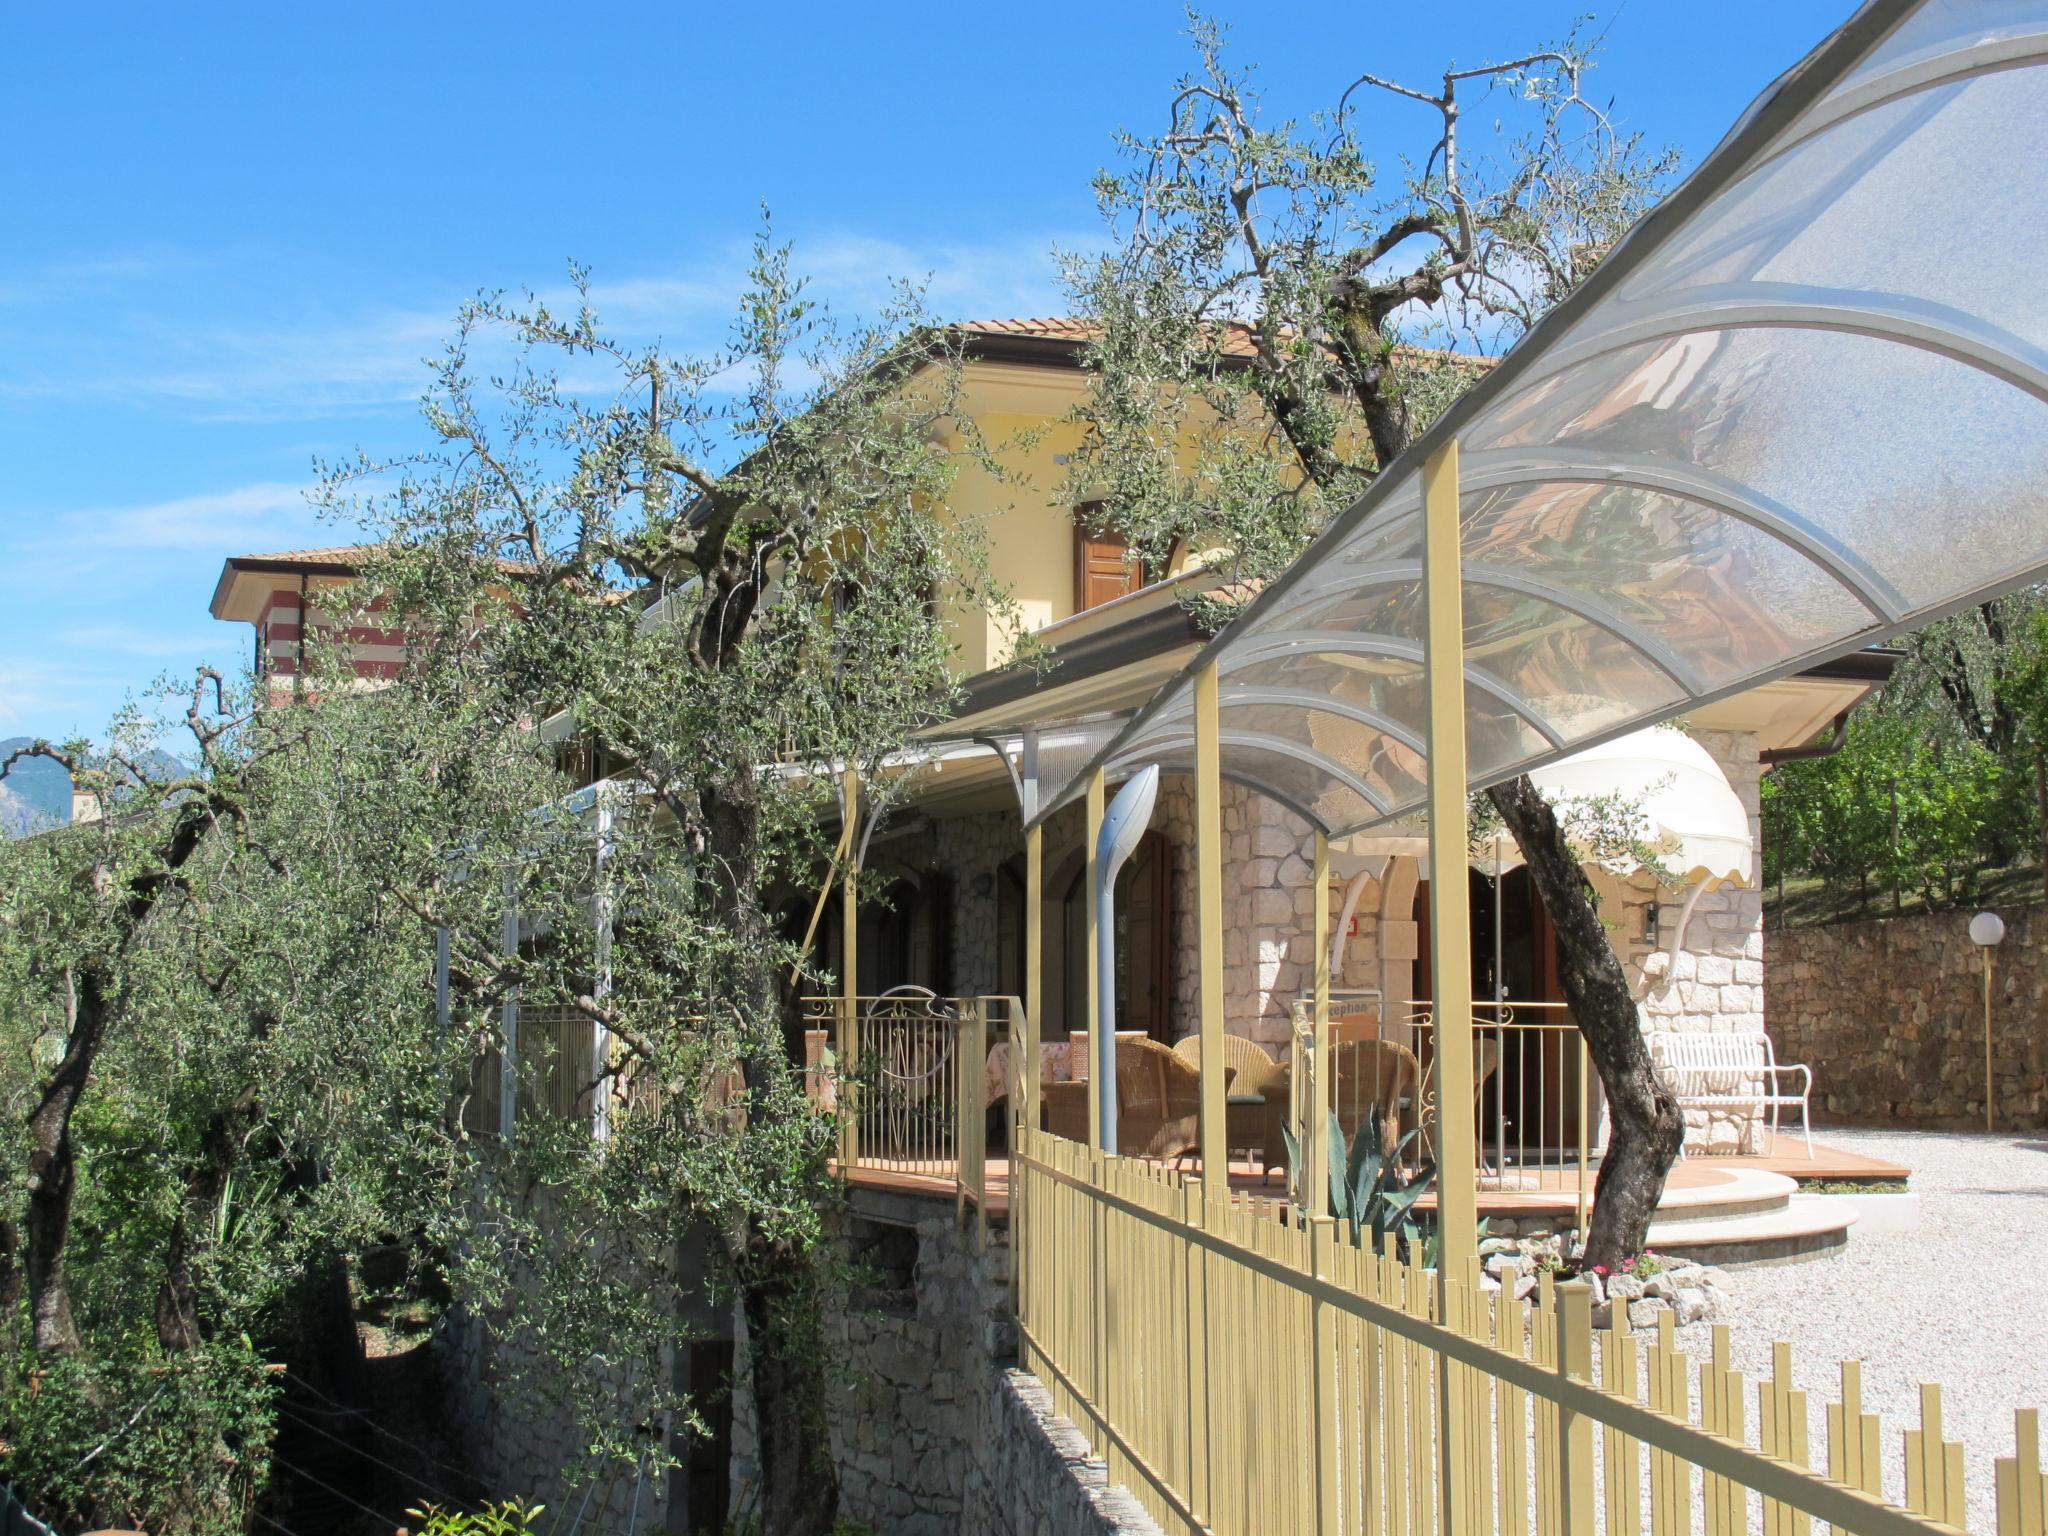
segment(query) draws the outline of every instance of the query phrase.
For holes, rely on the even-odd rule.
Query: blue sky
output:
[[[929,276],[933,307],[952,318],[1044,313],[1060,308],[1050,251],[1095,237],[1090,181],[1119,127],[1153,127],[1188,54],[1177,4],[1038,1],[1025,6],[755,4],[30,7],[12,13],[0,116],[0,735],[96,732],[130,689],[204,659],[241,666],[250,632],[212,621],[205,608],[225,555],[340,541],[302,505],[313,459],[412,444],[422,367],[460,301],[479,287],[558,284],[570,256],[590,266],[608,319],[684,346],[717,339],[762,202],[825,294],[858,309],[894,275]],[[1608,36],[1596,84],[1629,125],[1697,160],[1753,96],[1847,13],[1847,5],[1730,0],[1709,10],[1654,0],[1397,5],[1240,2],[1218,8],[1240,57],[1257,60],[1270,110],[1305,117],[1365,69],[1427,83],[1450,60],[1468,64],[1551,41],[1589,9]]]

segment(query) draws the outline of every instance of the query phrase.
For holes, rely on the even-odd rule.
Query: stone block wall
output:
[[[468,1472],[493,1500],[516,1498],[556,1511],[581,1512],[580,1528],[597,1536],[648,1536],[663,1529],[668,1497],[666,1475],[649,1471],[637,1486],[631,1469],[616,1468],[595,1480],[577,1420],[564,1402],[543,1387],[550,1370],[521,1338],[493,1332],[481,1317],[457,1310],[444,1323],[438,1338],[442,1364],[443,1399]]]
[[[1683,912],[1686,890],[1660,889],[1649,876],[1638,874],[1627,882],[1618,905],[1617,946],[1641,1006],[1645,1031],[1706,1031],[1754,1033],[1764,1029],[1765,948],[1760,887],[1724,885],[1704,894],[1695,905],[1674,965],[1666,975],[1667,955],[1657,955],[1643,939],[1643,907],[1653,900],[1659,904],[1660,950]],[[1762,771],[1754,732],[1691,732],[1714,759],[1749,814],[1752,848],[1761,849],[1760,780]],[[1748,1109],[1687,1110],[1688,1145],[1711,1152],[1756,1151],[1756,1126]]]
[[[986,1466],[992,1433],[990,1385],[999,1363],[1014,1356],[1014,1325],[1008,1306],[1009,1251],[1005,1229],[992,1226],[983,1245],[972,1225],[956,1225],[951,1201],[900,1197],[889,1202],[889,1219],[878,1219],[859,1206],[835,1215],[831,1239],[855,1277],[855,1286],[827,1320],[827,1339],[833,1361],[833,1450],[841,1481],[841,1514],[870,1526],[880,1536],[944,1536],[986,1528],[991,1495]],[[746,1342],[741,1329],[733,1418],[734,1472],[733,1509],[740,1516],[753,1506],[757,1471],[753,1403],[746,1382]]]
[[[1844,1124],[1976,1128],[1984,1125],[1983,973],[1980,952],[1967,936],[1968,911],[1773,931],[1765,961],[1766,1023],[1779,1059],[1812,1066],[1815,1119]],[[1993,959],[1993,1108],[1999,1129],[2029,1130],[2048,1126],[2048,925],[2038,907],[2002,911],[2008,930]]]
[[[1106,1466],[1079,1429],[1056,1411],[1050,1393],[1034,1375],[1012,1367],[993,1371],[988,1383],[989,1404],[986,1419],[991,1431],[981,1471],[991,1495],[982,1529],[984,1536],[1156,1536],[1160,1528],[1128,1489],[1109,1483]]]
[[[555,1511],[582,1509],[582,1527],[596,1536],[640,1536],[662,1530],[667,1498],[664,1478],[650,1473],[637,1489],[630,1469],[593,1480],[586,1439],[570,1406],[559,1370],[522,1332],[501,1326],[501,1315],[458,1304],[445,1316],[436,1340],[440,1359],[442,1402],[470,1473],[493,1499],[519,1498]],[[528,1195],[528,1213],[544,1225],[552,1218],[554,1196],[544,1188]],[[718,1320],[702,1312],[680,1320],[703,1338],[716,1330]],[[623,1376],[607,1378],[624,1387]]]
[[[1695,906],[1673,974],[1664,978],[1660,959],[1643,1003],[1646,1029],[1754,1032],[1763,1028],[1764,941],[1761,888],[1724,885],[1702,896]],[[1700,731],[1691,734],[1714,758],[1750,815],[1752,847],[1761,847],[1759,784],[1761,772],[1754,733]],[[1686,893],[1682,890],[1657,890],[1645,876],[1632,881],[1622,912],[1623,959],[1630,965],[1632,982],[1641,976],[1650,950],[1642,941],[1641,904],[1655,895],[1664,934],[1678,922]]]
[[[999,930],[997,884],[1001,867],[1023,852],[1023,836],[1020,818],[1015,812],[997,812],[939,820],[933,824],[930,858],[952,876],[952,996],[988,996],[1000,992]]]
[[[1237,784],[1223,785],[1225,1029],[1263,1043],[1272,1054],[1284,1055],[1292,1003],[1313,985],[1314,831],[1293,812]],[[1181,776],[1164,779],[1153,822],[1174,848],[1172,969],[1175,1016],[1192,1032],[1200,1015],[1193,781]],[[1382,958],[1414,959],[1415,925],[1405,911],[1381,922],[1381,883],[1373,880],[1362,892],[1356,911],[1357,932],[1346,946],[1343,975],[1332,979],[1338,987],[1382,987]],[[1332,882],[1332,921],[1341,909],[1344,881]],[[1405,973],[1395,990],[1404,1001],[1408,982]]]

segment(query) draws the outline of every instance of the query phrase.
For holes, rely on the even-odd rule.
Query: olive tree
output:
[[[1577,42],[1444,74],[1426,88],[1361,71],[1308,123],[1266,117],[1247,71],[1231,63],[1218,28],[1196,20],[1196,67],[1173,90],[1159,134],[1123,136],[1124,166],[1097,179],[1112,237],[1108,254],[1068,264],[1078,308],[1094,325],[1088,448],[1074,459],[1073,490],[1155,559],[1177,544],[1225,552],[1229,575],[1252,582],[1281,568],[1478,374],[1488,353],[1513,340],[1576,285],[1657,194],[1673,163],[1620,133],[1584,89],[1590,60]],[[1565,827],[1525,777],[1489,792],[1523,854],[1558,935],[1563,990],[1605,1086],[1612,1124],[1585,1260],[1613,1265],[1638,1250],[1683,1132],[1679,1107],[1654,1076],[1628,987]],[[1418,128],[1397,173],[1382,173],[1359,121],[1365,101],[1413,108]],[[1476,142],[1468,113],[1491,115]]]
[[[661,1365],[690,1297],[673,1261],[680,1248],[708,1261],[711,1295],[744,1317],[767,1532],[826,1532],[836,1513],[822,1311],[835,1279],[820,1238],[834,1123],[806,1089],[801,995],[825,984],[802,943],[812,892],[835,872],[830,825],[844,772],[859,774],[877,816],[905,781],[895,755],[950,702],[946,604],[995,604],[975,533],[943,512],[955,456],[977,451],[971,427],[952,414],[958,360],[909,294],[869,324],[843,323],[814,302],[764,234],[727,344],[697,357],[612,338],[578,272],[569,304],[487,294],[465,307],[425,399],[426,442],[406,459],[336,466],[328,499],[383,541],[358,600],[405,616],[410,656],[380,705],[400,720],[386,766],[364,766],[354,822],[391,828],[364,848],[423,929],[447,934],[451,1031],[488,1051],[506,998],[582,1038],[602,1037],[573,1119],[521,1111],[508,1138],[472,1138],[485,1179],[455,1259],[482,1312],[528,1343],[532,1382],[580,1393],[600,1462],[641,1467],[664,1454],[649,1427],[686,1412]],[[603,830],[579,785],[607,778]],[[521,914],[520,943],[506,943],[505,899]],[[433,741],[431,760],[405,761],[412,737]]]
[[[0,847],[0,1315],[10,1346],[0,1378],[0,1431],[22,1484],[58,1519],[173,1531],[240,1531],[266,1479],[274,1379],[263,1361],[305,1363],[316,1348],[298,1303],[309,1279],[338,1274],[341,1257],[451,1187],[451,1141],[430,1134],[412,1159],[392,1160],[393,1125],[433,1128],[434,1034],[405,1021],[428,968],[415,964],[416,924],[379,918],[380,894],[328,855],[332,778],[313,714],[272,708],[265,689],[240,693],[204,669],[165,721],[159,693],[124,712],[101,742],[33,743],[12,753],[0,776],[28,757],[61,763],[94,815]]]

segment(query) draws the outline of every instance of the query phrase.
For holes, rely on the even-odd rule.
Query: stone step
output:
[[[1718,1267],[1785,1263],[1826,1256],[1844,1245],[1857,1218],[1854,1210],[1824,1197],[1792,1194],[1779,1209],[1708,1219],[1652,1222],[1646,1244],[1657,1253]]]
[[[1795,1180],[1777,1173],[1761,1169],[1741,1168],[1715,1171],[1722,1176],[1709,1185],[1665,1188],[1653,1221],[1661,1227],[1760,1216],[1783,1210],[1799,1188]]]

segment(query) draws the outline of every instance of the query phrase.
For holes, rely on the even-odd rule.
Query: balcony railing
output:
[[[942,997],[920,988],[905,988],[877,996],[806,998],[807,1067],[818,1103],[842,1115],[838,1164],[843,1173],[952,1182],[958,1207],[985,1207],[988,1130],[991,1119],[1017,1101],[1009,1044],[1024,1007],[1017,997]]]

